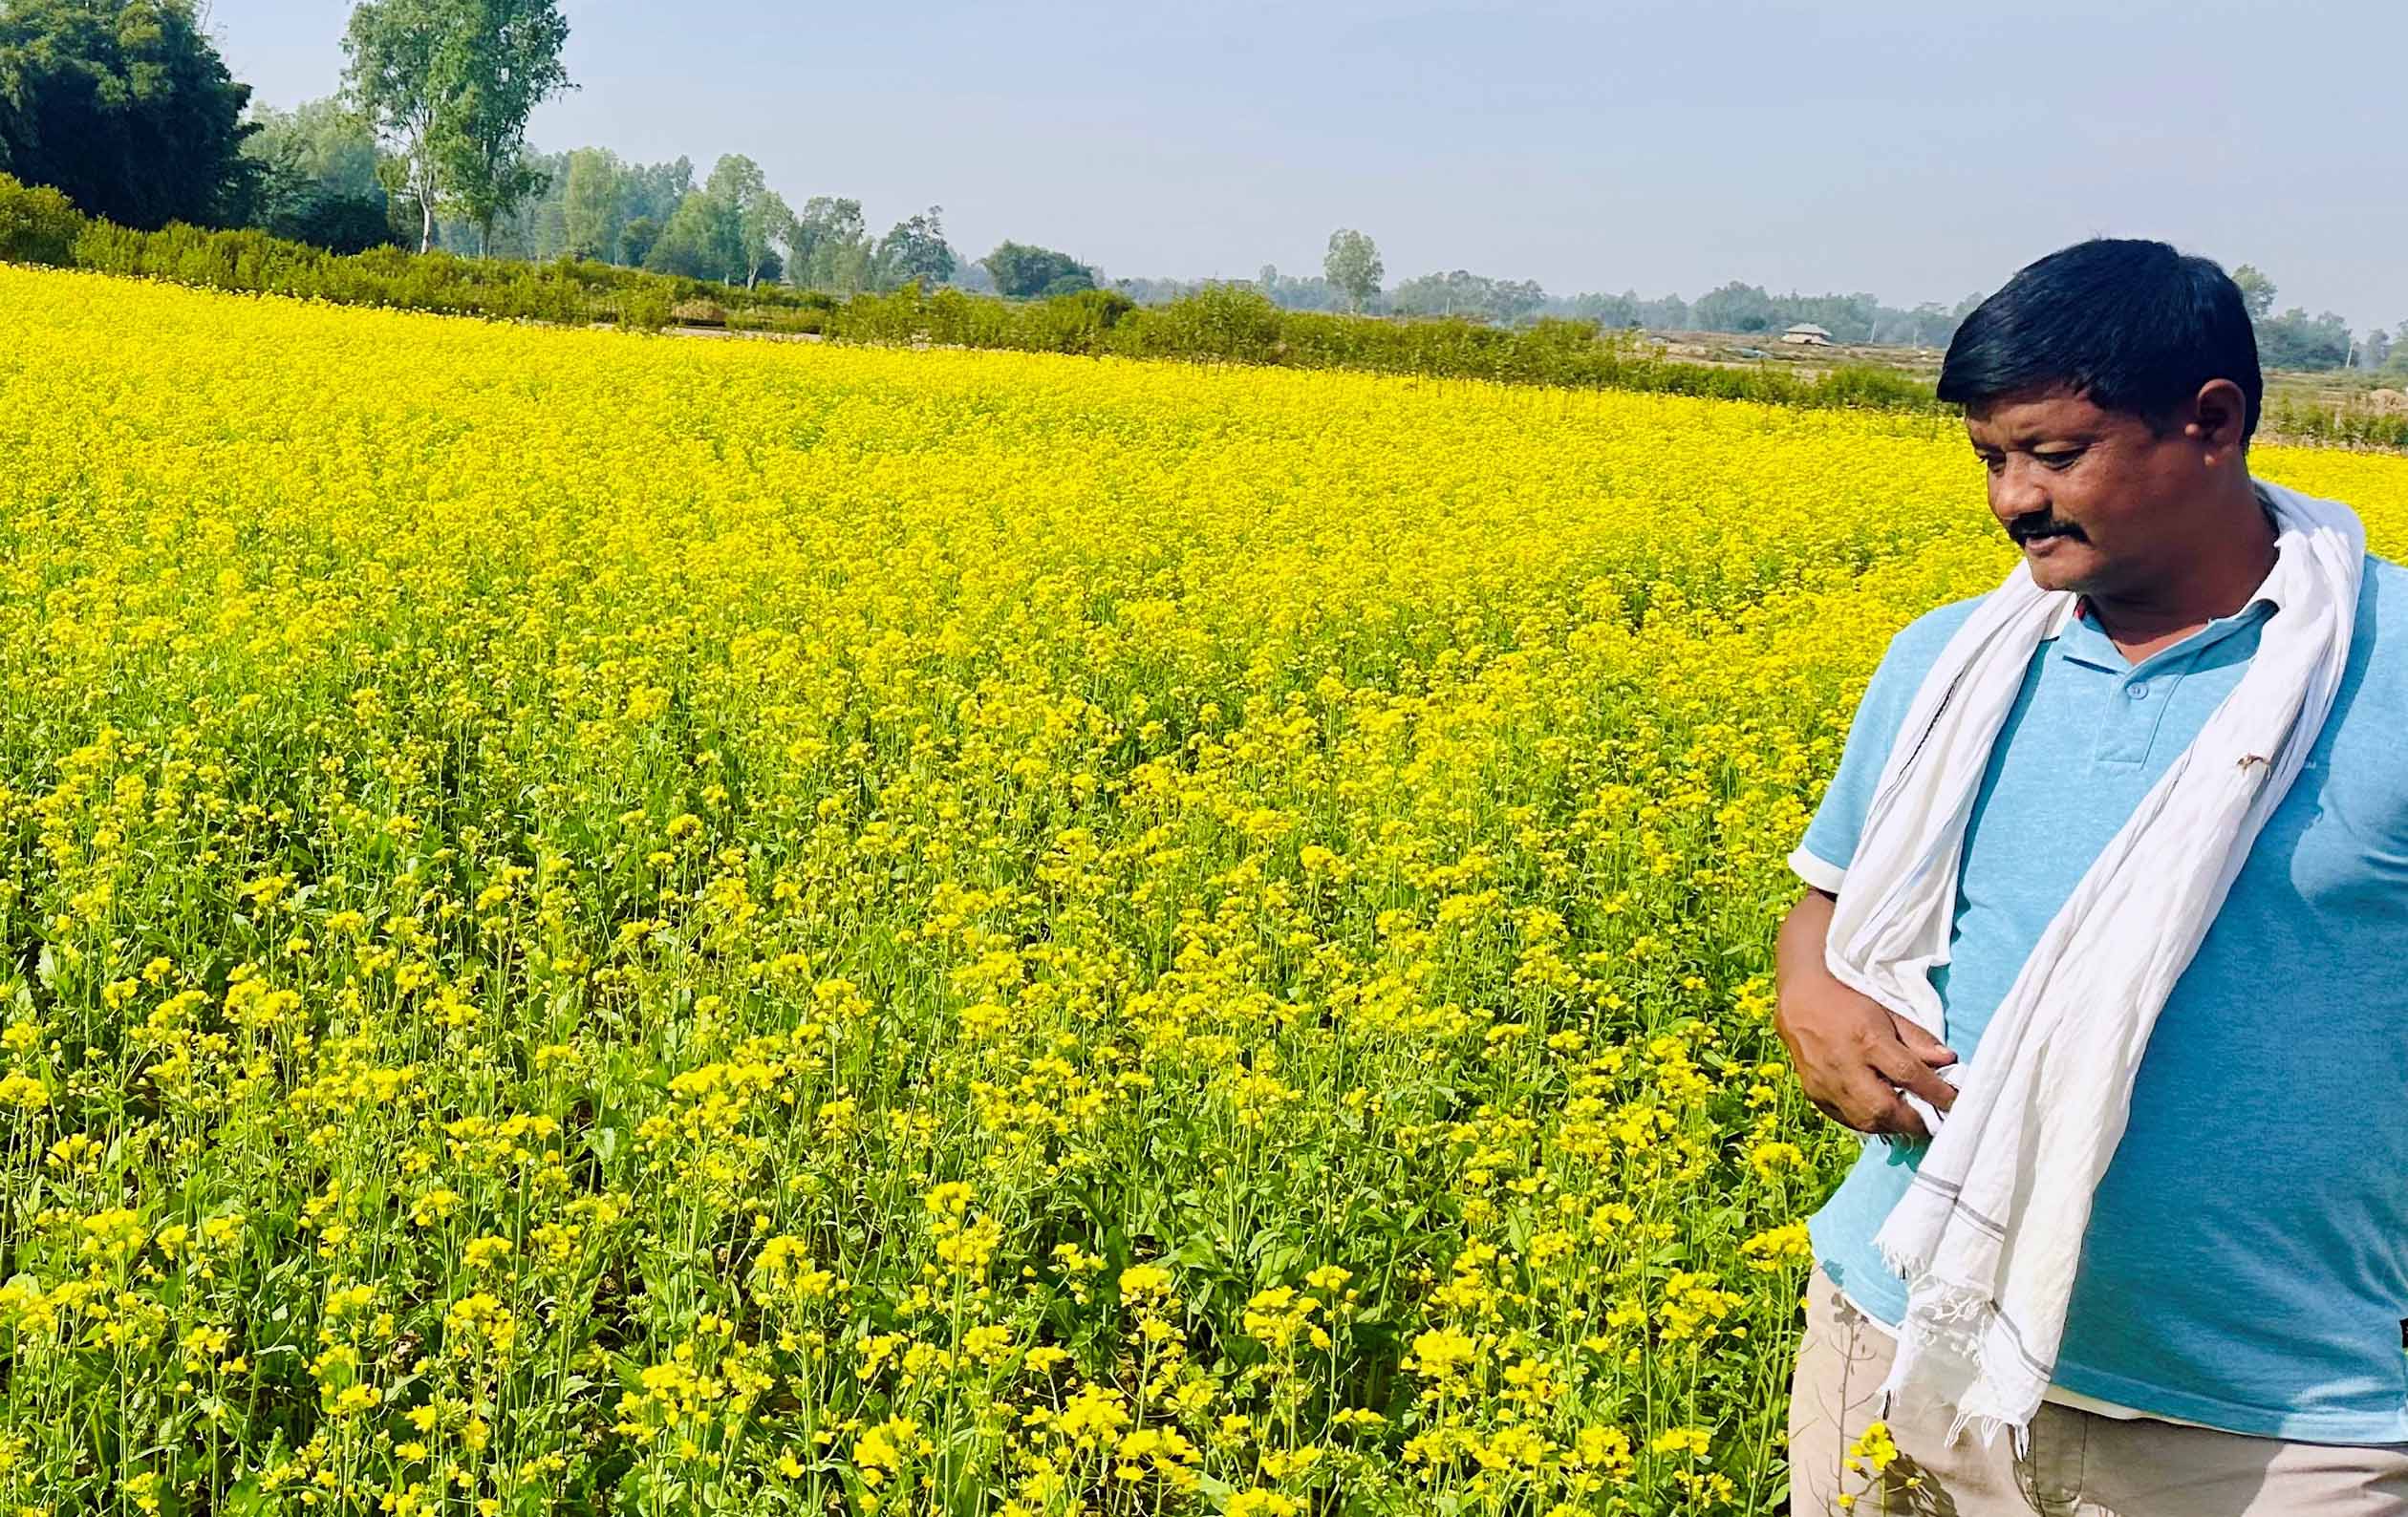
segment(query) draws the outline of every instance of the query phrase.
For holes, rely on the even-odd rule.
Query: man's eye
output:
[[[2002,469],[2005,461],[2002,455],[1980,455],[1980,460],[1987,471],[1992,474],[1998,474]]]
[[[2034,458],[2051,469],[2061,470],[2069,466],[2082,456],[2084,450],[2074,449],[2053,452],[2033,454]]]

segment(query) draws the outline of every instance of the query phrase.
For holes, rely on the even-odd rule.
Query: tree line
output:
[[[358,0],[346,26],[340,91],[287,110],[254,104],[219,55],[186,0],[0,0],[0,173],[62,190],[80,210],[140,231],[181,222],[203,227],[252,227],[340,254],[391,245],[545,263],[565,257],[751,289],[765,284],[849,295],[918,286],[1038,300],[1108,287],[1143,305],[1175,301],[1229,280],[1116,279],[1062,250],[1008,240],[975,261],[953,248],[935,204],[873,236],[857,198],[813,194],[796,209],[748,156],[724,154],[701,176],[689,159],[637,164],[596,146],[545,154],[526,139],[534,108],[573,86],[561,60],[569,28],[556,0]],[[1821,326],[1838,342],[1942,347],[1980,297],[1895,309],[1868,293],[1804,295],[1734,281],[1698,296],[1548,292],[1537,283],[1451,269],[1387,283],[1378,246],[1361,229],[1333,231],[1319,274],[1294,275],[1265,264],[1251,286],[1279,310],[1467,320],[1512,328],[1557,316],[1618,328],[1769,335],[1798,322]],[[2247,264],[2237,268],[2269,368],[2408,370],[2408,325],[2355,335],[2335,312],[2273,311],[2274,284]]]

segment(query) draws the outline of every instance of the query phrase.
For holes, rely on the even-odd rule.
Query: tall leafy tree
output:
[[[732,205],[707,189],[689,193],[666,222],[642,265],[652,271],[692,278],[732,282],[742,269],[741,224]]]
[[[347,94],[397,151],[390,187],[419,207],[421,251],[433,244],[437,212],[449,209],[479,228],[481,251],[490,243],[493,225],[542,186],[545,176],[527,158],[524,130],[534,106],[570,86],[560,56],[569,31],[556,0],[360,0],[345,35]]]
[[[1325,251],[1324,274],[1330,285],[1345,293],[1351,310],[1359,312],[1379,292],[1385,270],[1375,244],[1366,234],[1344,227],[1332,233]]]
[[[599,148],[580,148],[570,154],[563,190],[565,251],[576,258],[607,260],[615,255],[624,223],[623,207],[626,198],[625,172],[615,155]]]
[[[56,187],[86,212],[145,229],[175,220],[220,224],[246,214],[258,170],[240,151],[251,128],[243,118],[250,89],[235,81],[196,21],[187,0],[0,0],[0,168],[23,181]]]
[[[433,143],[445,192],[462,215],[480,228],[480,254],[487,250],[495,223],[545,186],[546,174],[528,160],[525,129],[535,106],[571,87],[560,56],[570,30],[556,0],[444,0],[451,20],[436,63],[445,91]]]
[[[2242,292],[2245,307],[2253,321],[2263,321],[2271,314],[2277,288],[2271,279],[2252,265],[2241,264],[2232,272],[2231,277]]]
[[[625,167],[622,180],[622,214],[629,219],[648,217],[657,225],[673,214],[684,198],[696,188],[692,161],[681,155],[677,160],[656,164],[630,164]]]
[[[938,286],[952,279],[957,259],[944,236],[940,221],[941,207],[932,205],[926,212],[899,221],[878,244],[874,260],[878,284],[889,288],[912,282]]]
[[[756,162],[743,155],[725,155],[719,160],[706,183],[706,192],[718,202],[723,214],[733,219],[733,242],[738,253],[730,278],[732,283],[739,273],[747,289],[756,285],[763,269],[778,260],[778,246],[789,240],[796,218],[782,198],[767,187],[763,174]]]
[[[438,204],[441,195],[437,150],[439,123],[447,101],[447,82],[438,71],[451,19],[447,0],[363,0],[352,13],[342,44],[348,59],[344,80],[345,96],[394,150],[382,166],[386,189],[418,209],[420,252],[433,246]]]
[[[868,285],[872,250],[858,200],[816,195],[807,200],[788,237],[787,279],[799,287],[852,292]]]
[[[998,245],[983,261],[1000,294],[1015,298],[1033,298],[1094,288],[1093,270],[1064,253],[1044,247],[1006,241]]]

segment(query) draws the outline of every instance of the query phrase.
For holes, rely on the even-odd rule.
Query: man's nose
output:
[[[1990,479],[1990,502],[1996,514],[2003,523],[2027,515],[2050,510],[2053,503],[2045,475],[2036,463],[2010,458]]]

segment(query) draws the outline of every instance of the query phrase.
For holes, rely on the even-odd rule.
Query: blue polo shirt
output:
[[[2337,1443],[2408,1442],[2408,569],[2368,557],[2349,663],[2330,718],[2156,1024],[2135,1081],[2129,1124],[2096,1194],[2054,1382],[2082,1396],[2236,1432]],[[1978,1069],[1983,1031],[2043,930],[2095,858],[2243,673],[2275,608],[2259,599],[2135,666],[2086,614],[2038,648],[1992,753],[1967,828],[1948,962],[1929,973],[1946,1010],[1946,1044]],[[1857,712],[1840,765],[1803,840],[1799,871],[1829,889],[1853,855],[1878,775],[1920,681],[1975,601],[1927,613],[1895,636]],[[1924,1145],[1872,1143],[1809,1225],[1819,1262],[1863,1310],[1896,1325],[1906,1294],[1872,1245]]]

